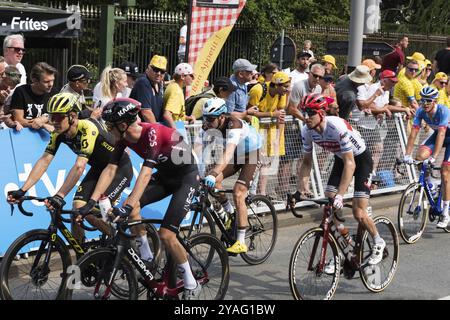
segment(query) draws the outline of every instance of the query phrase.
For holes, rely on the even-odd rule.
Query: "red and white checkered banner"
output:
[[[190,92],[191,95],[200,93],[216,59],[220,52],[240,13],[245,5],[246,0],[192,0],[192,8],[190,22],[189,42],[188,51],[188,61],[194,68],[194,72],[195,78],[192,84]]]

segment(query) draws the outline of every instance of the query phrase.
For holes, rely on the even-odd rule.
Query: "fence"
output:
[[[404,165],[396,166],[396,158],[403,159],[407,140],[406,129],[406,122],[400,114],[394,114],[393,118],[388,118],[384,122],[378,123],[375,129],[369,129],[353,120],[349,120],[352,124],[354,129],[358,130],[365,139],[366,144],[374,159],[378,159],[375,164],[374,169],[381,181],[377,189],[373,190],[370,194],[380,194],[404,190],[417,176],[417,172]],[[277,210],[284,210],[286,205],[286,192],[292,193],[297,190],[297,180],[299,176],[297,172],[303,158],[301,150],[302,146],[300,137],[301,121],[293,120],[292,116],[286,116],[285,142],[287,158],[271,157],[270,162],[266,162],[266,172],[259,170],[259,179],[255,179],[252,188],[254,193],[264,193],[271,198]],[[315,197],[325,197],[324,191],[334,163],[334,155],[315,144],[313,151],[313,165],[310,178],[310,189]],[[201,125],[201,121],[192,125],[186,126],[190,142],[194,141],[194,137],[198,136]],[[232,187],[237,179],[237,175],[224,180],[224,186],[228,188]],[[424,129],[420,134],[418,141],[422,141],[432,134],[431,128],[427,133]],[[344,198],[353,198],[353,182]],[[270,121],[270,119],[263,119],[262,121]],[[216,150],[214,147],[208,150]],[[261,190],[262,186],[266,190]],[[267,156],[263,159],[268,160]]]
[[[116,7],[116,21],[114,33],[114,46],[113,63],[116,67],[125,60],[135,61],[143,72],[152,55],[158,53],[168,57],[168,69],[170,73],[177,63],[177,56],[179,32],[186,14],[177,12],[160,12],[148,10],[129,8],[125,13]],[[26,69],[30,70],[33,64],[39,61],[45,61],[59,68],[60,75],[57,79],[57,85],[64,83],[67,67],[72,64],[85,64],[92,72],[96,81],[99,76],[99,50],[100,6],[82,5],[80,9],[82,16],[82,34],[79,39],[72,40],[68,49],[37,49],[29,50],[23,60]],[[230,75],[233,61],[238,58],[246,58],[260,67],[269,61],[269,54],[270,46],[279,35],[281,30],[274,30],[270,32],[260,32],[250,27],[238,23],[232,31],[211,71],[210,80],[212,81],[219,76]],[[285,29],[285,34],[293,39],[299,47],[305,39],[311,39],[316,57],[325,54],[327,40],[348,40],[348,29],[334,26],[291,26]],[[432,60],[436,51],[445,47],[445,37],[428,35],[408,34],[410,41],[408,52],[420,51]],[[392,44],[399,34],[387,29],[382,32],[367,36],[367,41],[384,41]],[[336,56],[338,67],[342,68],[346,62],[346,56]],[[55,4],[57,8],[64,9],[65,5]]]

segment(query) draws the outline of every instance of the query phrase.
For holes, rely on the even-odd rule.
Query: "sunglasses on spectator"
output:
[[[153,66],[151,66],[151,70],[152,68],[153,72],[163,74],[167,71]]]
[[[218,117],[214,116],[205,116],[204,119],[205,121],[210,123],[215,121]]]
[[[313,77],[320,80],[321,79],[323,79],[323,76],[312,73],[310,73]]]
[[[318,114],[317,111],[309,109],[305,109],[307,110],[302,110],[302,114],[304,115],[308,115],[308,117],[312,117]]]
[[[90,82],[91,84],[91,80],[89,77],[88,79],[84,78],[82,79],[81,79],[78,81],[89,84]]]
[[[447,81],[439,81],[441,85],[446,85],[447,83]]]
[[[12,49],[16,52],[14,53],[18,53],[21,54],[19,53],[25,54],[25,50],[24,48],[16,47],[8,47],[6,48]]]
[[[50,121],[54,123],[59,123],[63,121],[68,115],[66,114],[51,114],[50,117]]]
[[[407,67],[407,69],[411,72],[417,72],[420,70],[417,68],[413,68]]]

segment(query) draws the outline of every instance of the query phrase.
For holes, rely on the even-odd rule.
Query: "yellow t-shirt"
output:
[[[445,105],[450,108],[449,101],[448,97],[446,93],[445,88],[440,89],[440,90],[433,84],[431,84],[430,87],[437,89],[438,89],[439,94],[438,98],[436,102],[437,104],[441,104]]]
[[[264,90],[261,82],[259,82],[252,87],[248,93],[249,98],[249,102],[248,103],[252,106],[257,106],[259,105],[261,101],[260,101],[263,95]],[[266,92],[266,96],[270,83],[271,82],[265,82],[266,88],[267,88]]]
[[[165,110],[172,112],[172,117],[174,121],[183,120],[185,119],[185,101],[183,91],[181,87],[176,83],[174,82],[169,84],[164,92],[163,99],[163,106]]]
[[[415,83],[414,79],[410,80],[405,76],[401,78],[400,78],[396,85],[394,87],[394,97],[400,100],[402,104],[403,107],[409,107],[409,102],[408,97],[413,97],[417,99],[417,94],[419,94],[419,99],[420,97],[420,88],[417,93],[416,95],[416,91],[418,87],[417,83],[421,86],[419,82]]]

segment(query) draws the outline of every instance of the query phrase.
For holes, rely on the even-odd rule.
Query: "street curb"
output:
[[[316,205],[300,208],[299,211],[303,214],[303,218],[294,217],[291,211],[282,210],[277,212],[278,222],[278,228],[281,228],[315,222],[319,224],[322,218],[322,214],[323,212],[321,207]],[[384,194],[376,195],[371,197],[370,202],[374,215],[379,215],[383,214],[384,210],[391,207],[397,207],[399,203],[402,191],[397,192],[393,192],[389,194]],[[343,210],[345,218],[353,218],[352,213],[350,209],[345,209]]]

